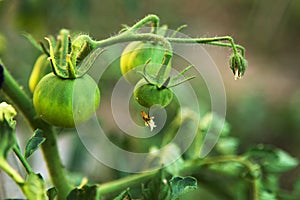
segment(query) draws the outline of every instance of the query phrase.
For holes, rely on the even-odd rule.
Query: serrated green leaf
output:
[[[128,188],[122,192],[116,197],[115,196],[114,200],[131,200],[132,199],[131,195],[129,191],[129,188]]]
[[[196,190],[197,188],[197,180],[193,177],[187,176],[189,177],[174,177],[170,180],[170,184],[172,191],[172,200],[179,198],[179,196],[186,193],[190,191]]]
[[[143,192],[142,195],[144,200],[154,200],[152,199],[159,200],[171,200],[171,190],[167,180],[166,179],[164,173],[164,172],[162,169],[158,171],[157,175],[152,178],[149,183],[148,183],[146,188],[143,188]]]
[[[40,175],[38,174],[30,173],[27,177],[25,182],[24,185],[20,186],[22,187],[23,194],[24,193],[28,200],[45,200],[47,199],[46,195],[44,182]]]
[[[270,146],[259,145],[249,150],[245,155],[247,158],[261,165],[265,170],[269,172],[280,173],[290,170],[298,165],[298,160],[289,155],[288,153],[280,149]]]
[[[34,133],[34,134],[29,140],[26,145],[25,150],[25,158],[27,158],[35,152],[46,139],[43,135],[41,130],[37,129]]]
[[[67,200],[98,200],[99,198],[99,196],[97,192],[97,187],[96,185],[88,186],[86,185],[81,188],[76,188],[71,191],[67,197]]]
[[[54,200],[57,195],[57,189],[55,187],[51,187],[53,188],[48,189],[46,193],[48,197],[48,200]]]

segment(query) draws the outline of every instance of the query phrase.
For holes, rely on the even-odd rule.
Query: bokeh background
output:
[[[32,34],[35,38],[40,39],[50,34],[56,34],[62,27],[78,32],[89,33],[93,38],[102,39],[117,34],[123,24],[131,25],[139,19],[150,13],[157,14],[160,18],[162,24],[168,24],[169,28],[174,29],[183,24],[189,25],[181,32],[196,37],[205,37],[229,35],[246,48],[246,55],[249,65],[244,77],[240,80],[235,81],[231,72],[228,68],[228,59],[230,55],[230,50],[219,47],[212,47],[204,46],[218,67],[223,77],[227,98],[227,119],[232,128],[232,134],[241,139],[240,153],[257,143],[272,144],[287,151],[294,156],[300,158],[299,144],[300,140],[300,58],[300,1],[296,0],[205,0],[176,1],[172,0],[156,0],[148,1],[126,0],[101,1],[91,0],[0,0],[0,55],[2,59],[19,82],[28,91],[27,81],[33,64],[39,53],[21,34],[25,32]],[[290,188],[297,176],[299,168],[287,174],[284,187]],[[31,134],[24,121],[20,120],[20,126],[24,125],[23,133],[27,136]],[[72,168],[76,162],[69,160],[69,167]]]

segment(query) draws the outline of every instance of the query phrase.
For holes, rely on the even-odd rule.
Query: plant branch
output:
[[[154,176],[159,171],[157,170],[152,170],[154,171],[149,171],[139,174],[137,174],[129,176],[113,181],[105,183],[99,185],[98,190],[101,196],[112,192],[120,191],[128,187],[140,184],[143,182],[147,181]]]
[[[159,26],[159,22],[160,20],[158,16],[152,14],[147,16],[146,17],[139,21],[134,25],[129,28],[128,31],[135,31],[140,28],[144,26],[149,23],[153,23],[152,24],[154,28],[153,33],[157,34],[157,30]]]
[[[247,168],[247,169],[251,170],[255,169],[255,165],[249,161],[240,156],[236,156],[232,155],[233,156],[221,156],[204,159],[200,159],[190,160],[186,161],[183,166],[179,173],[181,175],[189,175],[198,171],[202,166],[220,163],[225,162],[237,162],[241,164]],[[104,195],[109,193],[114,192],[120,191],[132,186],[136,185],[149,180],[150,179],[155,176],[158,171],[159,170],[152,170],[154,171],[149,171],[139,174],[132,175],[130,176],[113,181],[102,184],[100,184],[98,190],[101,195]],[[256,189],[257,188],[253,188],[255,194]]]
[[[21,162],[25,169],[28,174],[31,173],[33,173],[33,171],[27,161],[22,154],[19,148],[15,146],[13,149],[14,152],[18,158]]]
[[[21,88],[5,67],[3,64],[4,72],[4,82],[2,88],[2,90],[5,94],[8,97],[12,100],[18,109],[18,110],[22,112],[25,117],[33,130],[39,129],[43,130],[44,135],[46,140],[42,145],[42,149],[47,165],[51,179],[54,185],[58,191],[58,199],[65,199],[67,195],[71,189],[71,187],[67,179],[65,170],[63,166],[59,155],[55,132],[51,126],[43,121],[37,114],[32,104],[31,100]]]
[[[230,47],[232,48],[234,53],[236,54],[238,53],[237,49],[239,49],[240,50],[243,57],[244,57],[244,53],[245,51],[244,47],[235,44],[233,38],[229,36],[221,36],[221,37],[203,38],[179,38],[167,37],[166,39],[171,42],[180,43],[197,43],[208,44],[225,47]],[[226,41],[230,43],[219,42],[222,41]]]
[[[151,33],[135,33],[126,31],[126,32],[120,34],[106,39],[100,41],[96,41],[90,40],[89,42],[92,44],[93,48],[101,48],[116,44],[118,43],[136,41],[151,41],[155,42],[162,43],[162,44],[166,50],[171,50],[172,48],[170,42],[167,40],[162,36]]]
[[[1,157],[0,158],[0,169],[1,169],[9,176],[19,185],[23,184],[24,182],[24,180],[17,171],[10,166],[7,162],[5,158]]]

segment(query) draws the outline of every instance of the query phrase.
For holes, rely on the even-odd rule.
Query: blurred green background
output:
[[[150,13],[157,14],[160,18],[162,24],[168,24],[170,29],[175,29],[184,23],[189,26],[182,32],[195,37],[204,37],[230,35],[240,44],[246,48],[246,56],[249,66],[242,80],[235,81],[231,72],[228,67],[229,50],[222,48],[205,46],[221,72],[226,90],[227,100],[227,120],[232,126],[232,134],[241,139],[241,152],[254,144],[262,143],[275,145],[287,151],[296,157],[300,158],[299,144],[300,140],[300,90],[299,86],[300,64],[300,1],[296,0],[206,0],[175,1],[171,0],[155,0],[149,1],[127,0],[102,1],[88,0],[0,0],[0,56],[20,83],[28,90],[27,83],[31,68],[39,52],[31,46],[27,40],[22,36],[22,32],[28,32],[36,38],[41,39],[49,34],[55,34],[62,28],[67,28],[73,31],[88,33],[93,37],[100,40],[118,33],[121,28],[121,24],[131,25],[139,19]],[[285,181],[288,187],[292,184],[299,168],[288,174],[289,179]]]

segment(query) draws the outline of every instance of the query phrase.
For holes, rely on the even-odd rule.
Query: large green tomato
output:
[[[155,76],[158,72],[161,66],[165,53],[166,49],[162,46],[158,44],[154,44],[148,41],[145,42],[141,41],[135,41],[128,44],[123,51],[120,60],[120,65],[121,71],[127,81],[134,84],[141,79],[141,75],[136,72],[138,71],[142,71],[145,63],[150,59],[151,59],[146,70],[152,75]],[[169,74],[171,67],[171,62],[169,62],[167,71]]]
[[[141,105],[145,107],[149,108],[154,105],[159,105],[163,107],[167,106],[172,100],[173,96],[173,92],[168,88],[162,88],[160,89],[155,85],[147,83],[143,78],[142,80],[137,83],[134,89],[134,99]]]
[[[99,105],[100,101],[100,92],[98,87],[94,80],[88,75],[85,75],[79,78],[73,79],[62,79],[58,77],[52,73],[50,73],[42,78],[36,87],[34,91],[33,98],[33,103],[36,110],[40,117],[44,120],[50,124],[55,126],[72,128],[88,120],[96,110]]]

